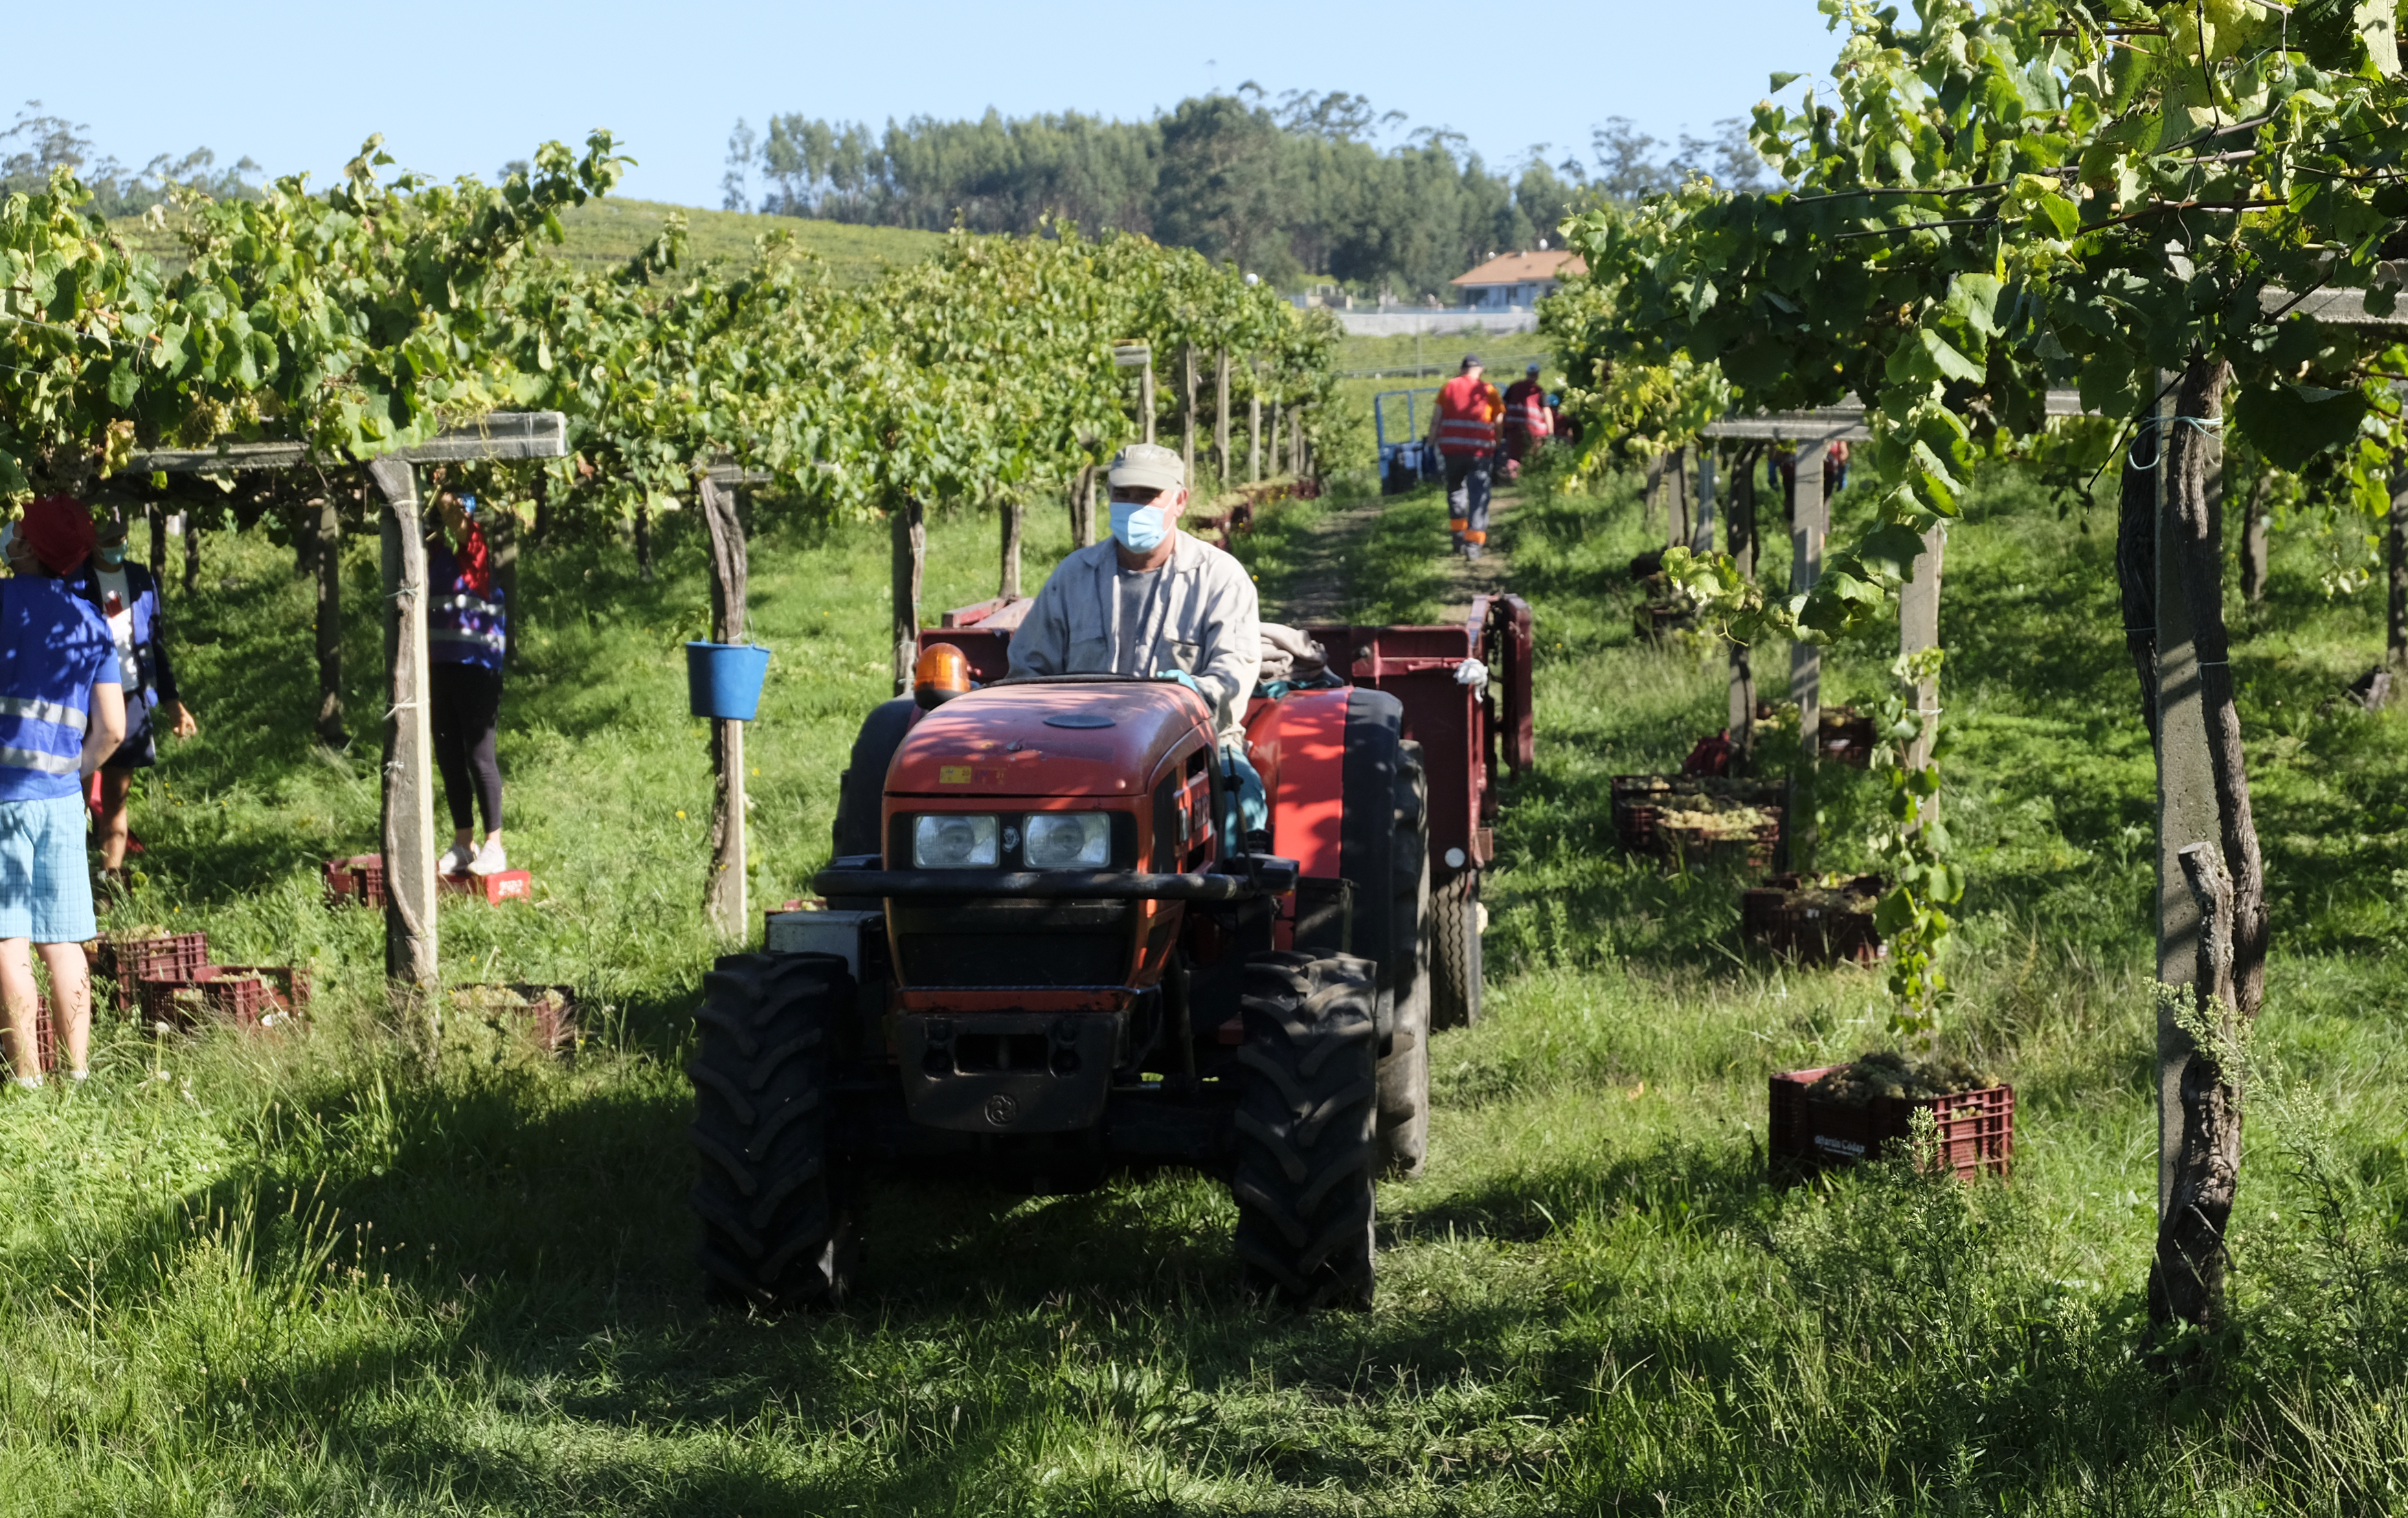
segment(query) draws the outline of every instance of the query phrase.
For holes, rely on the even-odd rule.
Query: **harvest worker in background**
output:
[[[32,501],[21,521],[0,531],[0,555],[17,578],[0,586],[0,1003],[6,1009],[9,1063],[18,1087],[38,1087],[43,1081],[36,1040],[37,995],[28,945],[37,945],[50,980],[52,1026],[70,1079],[80,1081],[89,1073],[90,980],[82,945],[98,933],[84,852],[83,780],[122,744],[126,729],[117,655],[108,625],[60,579],[81,567],[94,545],[92,519],[81,504],[56,495]]]
[[[1484,382],[1482,363],[1476,355],[1465,355],[1459,375],[1441,387],[1434,409],[1432,438],[1444,463],[1454,546],[1469,559],[1478,559],[1486,539],[1493,458],[1498,445],[1493,389]]]
[[[114,643],[125,712],[126,738],[115,752],[105,759],[95,779],[94,823],[103,880],[122,886],[130,837],[128,809],[135,771],[156,765],[154,710],[168,731],[179,738],[194,736],[198,725],[180,700],[162,634],[162,605],[158,586],[146,568],[127,562],[128,526],[120,520],[95,522],[95,543],[90,559],[66,580],[69,587],[105,619]]]
[[[1250,576],[1230,554],[1176,528],[1190,497],[1180,453],[1156,445],[1137,443],[1123,448],[1109,468],[1111,537],[1069,554],[1056,566],[1010,644],[1011,677],[1100,673],[1174,680],[1203,696],[1238,786],[1247,829],[1263,825],[1263,788],[1245,754],[1243,708],[1255,684],[1262,655],[1258,596]]]
[[[445,877],[494,875],[509,868],[502,839],[502,795],[495,744],[508,635],[504,594],[494,579],[493,554],[478,521],[476,497],[444,491],[437,495],[437,524],[431,524],[427,544],[429,691],[433,744],[455,830],[454,842],[437,863]],[[480,807],[486,832],[481,849],[474,842],[475,809]]]
[[[1534,361],[1527,365],[1525,377],[1503,392],[1504,431],[1508,480],[1518,478],[1524,460],[1553,433],[1553,411],[1541,380],[1541,365]]]

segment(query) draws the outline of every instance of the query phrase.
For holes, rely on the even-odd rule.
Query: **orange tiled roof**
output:
[[[1568,251],[1553,250],[1498,254],[1449,282],[1457,286],[1506,285],[1556,279],[1585,272],[1585,263]]]

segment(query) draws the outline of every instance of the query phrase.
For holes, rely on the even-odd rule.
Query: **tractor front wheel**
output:
[[[745,954],[722,957],[705,980],[705,1000],[696,1012],[700,1045],[688,1073],[696,1091],[696,1110],[691,1132],[700,1167],[690,1202],[703,1227],[700,1256],[713,1301],[781,1311],[840,1300],[849,1289],[860,1252],[852,1210],[832,1182],[827,1131],[831,1038],[838,1015],[854,999],[853,981],[843,958],[815,954]]]
[[[1256,956],[1245,966],[1240,1104],[1235,1120],[1240,1158],[1232,1185],[1240,1214],[1235,1244],[1250,1286],[1266,1296],[1296,1305],[1369,1308],[1374,1293],[1374,1182],[1378,1167],[1376,982],[1373,963],[1349,955],[1279,952]]]

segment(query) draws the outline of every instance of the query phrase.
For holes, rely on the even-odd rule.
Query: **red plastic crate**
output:
[[[469,997],[478,990],[507,990],[525,999],[524,1016],[529,1038],[547,1053],[560,1054],[573,1052],[581,1035],[575,1018],[577,1001],[573,988],[564,985],[520,982],[459,986],[451,993],[454,1006],[465,1011],[494,1010],[490,1003],[475,1003]],[[499,1010],[516,1013],[522,1010],[505,1006]]]
[[[1630,853],[1661,857],[1682,866],[1730,861],[1756,868],[1769,867],[1781,841],[1785,812],[1783,787],[1774,782],[1686,774],[1614,776],[1610,779],[1611,815],[1620,845]],[[1723,831],[1669,823],[1665,813],[1684,810],[1677,803],[1690,796],[1710,796],[1735,801],[1765,812],[1766,820],[1754,826]]]
[[[211,967],[190,978],[144,981],[141,992],[143,1020],[154,1025],[192,1028],[213,1023],[257,1030],[276,1026],[305,1013],[310,994],[307,970],[285,967]]]
[[[383,862],[380,853],[367,853],[328,861],[322,866],[327,903],[330,907],[350,904],[380,909],[387,904]]]
[[[208,963],[207,937],[203,932],[140,937],[114,935],[102,938],[93,967],[94,976],[108,979],[115,987],[116,1004],[121,1010],[131,1010],[138,1002],[138,984],[147,980],[190,978],[199,973]]]
[[[530,872],[523,870],[507,870],[485,876],[465,875],[454,877],[437,876],[441,891],[473,897],[480,896],[490,905],[499,905],[506,901],[531,899],[532,884]]]
[[[1742,936],[1746,942],[1809,965],[1831,965],[1845,961],[1869,966],[1882,958],[1886,952],[1870,912],[1837,910],[1820,904],[1794,900],[1791,895],[1803,887],[1802,878],[1794,874],[1774,875],[1765,887],[1746,889],[1742,895]],[[1870,901],[1887,889],[1885,880],[1877,874],[1856,877],[1838,889]]]
[[[1958,1176],[1970,1178],[1986,1170],[2003,1177],[2010,1173],[2013,1149],[2014,1091],[2006,1084],[1943,1096],[1921,1098],[1876,1097],[1862,1107],[1819,1101],[1807,1095],[1812,1084],[1837,1066],[1774,1074],[1770,1081],[1769,1161],[1775,1183],[1795,1183],[1826,1170],[1853,1166],[1909,1138],[1912,1112],[1919,1108],[1933,1110],[1939,1125],[1941,1162]]]
[[[50,1006],[46,998],[37,995],[35,1021],[35,1047],[37,1069],[45,1076],[53,1073],[60,1067]],[[0,1078],[14,1077],[13,1059],[0,1060]],[[5,1025],[5,1016],[0,1016],[0,1025]]]

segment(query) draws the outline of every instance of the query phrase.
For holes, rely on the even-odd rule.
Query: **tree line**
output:
[[[1494,170],[1461,135],[1432,126],[1408,129],[1401,112],[1380,113],[1360,93],[1289,92],[1273,102],[1253,84],[1189,99],[1148,121],[1123,122],[1072,111],[1008,119],[993,109],[974,121],[913,117],[886,126],[774,114],[760,134],[740,119],[730,137],[724,208],[920,229],[1029,235],[1050,215],[1090,228],[1129,232],[1238,265],[1283,288],[1317,276],[1408,300],[1448,291],[1447,280],[1498,251],[1533,248],[1572,214],[1606,204],[1632,204],[1705,173],[1727,188],[1768,189],[1772,179],[1737,119],[1716,123],[1716,136],[1663,144],[1617,116],[1595,129],[1586,160],[1574,151],[1550,161],[1551,145],[1533,145],[1513,167]]]

